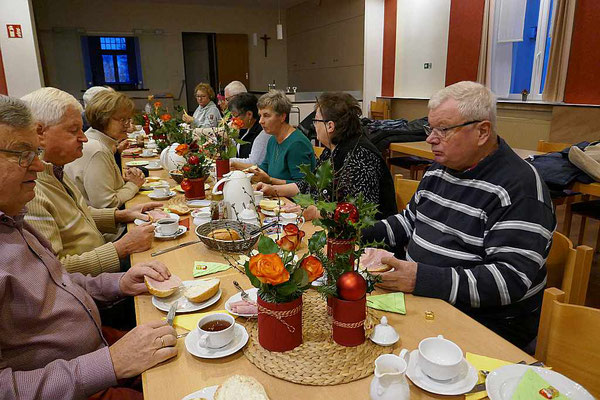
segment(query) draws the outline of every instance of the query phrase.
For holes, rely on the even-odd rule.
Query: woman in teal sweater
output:
[[[268,141],[265,159],[255,171],[254,180],[271,184],[283,184],[297,182],[304,178],[304,174],[300,171],[299,166],[303,164],[310,165],[313,170],[316,162],[312,145],[306,136],[286,122],[291,108],[291,103],[285,94],[281,91],[273,90],[260,97],[257,105],[260,117],[259,122],[266,133],[273,136]]]

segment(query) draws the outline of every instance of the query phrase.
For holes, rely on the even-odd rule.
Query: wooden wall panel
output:
[[[4,69],[1,50],[0,51],[0,94],[8,95],[7,83],[6,82]]]
[[[583,141],[591,141],[600,140],[600,107],[593,108],[589,107],[573,107],[563,106],[561,107],[554,107],[552,115],[552,124],[550,134],[550,141],[556,142],[575,143]]]

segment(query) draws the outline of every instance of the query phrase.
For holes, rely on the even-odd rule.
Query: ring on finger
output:
[[[165,346],[164,339],[161,335],[160,339],[161,341],[161,348],[164,348]]]

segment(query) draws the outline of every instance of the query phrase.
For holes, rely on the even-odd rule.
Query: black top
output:
[[[237,158],[248,158],[250,154],[253,142],[260,133],[262,131],[262,127],[257,120],[254,124],[250,129],[240,133],[240,139],[249,142],[240,146],[237,154]]]

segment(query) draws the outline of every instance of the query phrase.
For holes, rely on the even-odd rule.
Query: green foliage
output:
[[[279,247],[275,242],[274,240],[267,236],[264,235],[260,237],[258,244],[258,249],[259,253],[264,254],[273,254],[278,252],[279,251]]]

